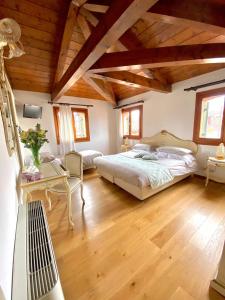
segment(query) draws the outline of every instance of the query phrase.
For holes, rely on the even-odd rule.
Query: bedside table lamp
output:
[[[223,143],[221,143],[217,148],[216,153],[216,157],[217,159],[221,159],[221,160],[225,159],[225,148]]]
[[[124,143],[125,144],[121,145],[121,151],[124,152],[131,150],[132,147],[131,146],[129,143],[129,140],[127,136],[125,139],[124,137]]]
[[[124,145],[128,146],[129,144],[129,140],[127,136],[124,140]]]

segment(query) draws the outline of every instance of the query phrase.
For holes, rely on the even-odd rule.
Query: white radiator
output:
[[[13,273],[13,279],[12,300],[34,300],[38,299],[47,300],[64,300],[64,298],[61,286],[52,244],[48,228],[46,216],[41,201],[35,201],[19,207],[18,219],[16,236]]]

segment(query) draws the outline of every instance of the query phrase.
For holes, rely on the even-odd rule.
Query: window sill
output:
[[[90,139],[89,138],[86,138],[82,139],[77,139],[76,138],[75,143],[84,142],[90,142]]]
[[[87,138],[83,139],[79,139],[74,141],[75,143],[86,142],[90,142],[90,139],[85,139]],[[57,145],[60,145],[60,142],[57,142]]]
[[[224,143],[225,141],[224,141],[221,139],[203,139],[199,138],[201,139],[193,139],[194,142],[200,145],[216,146],[217,146],[221,143]]]
[[[139,140],[143,137],[139,136],[123,136],[123,139],[127,138],[131,140]]]

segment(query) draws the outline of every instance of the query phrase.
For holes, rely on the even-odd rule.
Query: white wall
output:
[[[38,123],[40,123],[42,127],[48,130],[48,138],[50,143],[44,145],[42,150],[45,151],[55,153],[57,152],[57,148],[55,136],[54,125],[54,121],[52,111],[52,107],[46,102],[50,101],[50,94],[40,93],[27,92],[15,90],[13,90],[15,98],[19,125],[25,130],[29,128],[34,127]],[[31,104],[38,105],[42,106],[42,119],[37,119],[23,118],[23,104]],[[25,154],[29,153],[29,150],[25,149]]]
[[[165,94],[154,92],[150,92],[121,101],[121,104],[129,103],[141,99],[145,100],[144,106],[143,125],[143,136],[150,136],[164,129],[169,131],[181,138],[186,139],[192,139],[193,131],[196,92],[189,92],[184,92],[184,88],[213,81],[219,80],[225,78],[225,69],[217,71],[213,72],[174,84],[172,93]],[[60,101],[63,102],[71,102],[83,104],[93,104],[94,108],[89,108],[89,114],[91,141],[76,144],[77,150],[90,149],[95,149],[101,151],[105,154],[114,153],[116,149],[119,150],[120,141],[118,125],[119,123],[118,114],[113,110],[111,105],[102,101],[82,99],[64,96]],[[54,122],[51,105],[47,104],[51,96],[47,94],[15,90],[15,95],[17,104],[19,121],[22,128],[26,129],[35,125],[37,120],[27,119],[22,117],[22,104],[27,103],[41,105],[43,108],[43,116],[41,120],[38,120],[42,126],[48,130],[48,138],[50,143],[43,148],[43,151],[49,151],[57,155],[57,148],[55,136]],[[207,157],[215,154],[215,147],[211,146],[201,146],[198,157],[199,165],[199,173],[204,175]],[[225,83],[207,88],[211,89],[225,86]],[[218,172],[215,176],[223,180],[224,175]],[[201,89],[200,91],[207,89]]]
[[[167,130],[181,138],[186,139],[192,139],[193,132],[195,105],[196,92],[191,91],[189,92],[184,92],[184,88],[219,80],[221,79],[225,79],[225,69],[216,71],[181,82],[177,83],[173,85],[172,93],[166,94],[154,92],[150,92],[140,95],[121,101],[120,105],[133,102],[144,99],[143,120],[143,136],[151,136],[163,129]],[[212,146],[205,146],[201,145],[199,149],[198,159],[199,163],[200,174],[204,174],[207,157],[215,155],[216,147]],[[224,169],[213,176],[219,180],[225,180]],[[211,87],[213,86],[207,88],[198,90],[198,92],[209,89],[213,89],[225,86],[225,84],[221,84]],[[117,141],[117,145],[121,143],[121,140]]]
[[[114,116],[115,116],[111,105],[103,101],[83,99],[68,96],[64,96],[59,100],[62,102],[84,104],[91,104],[94,106],[89,108],[90,142],[84,142],[76,143],[76,149],[77,151],[89,149],[98,150],[105,154],[109,154],[115,152],[116,146],[115,147],[116,135]],[[53,114],[51,105],[47,103],[51,99],[49,94],[15,90],[14,91],[16,102],[19,123],[23,130],[34,126],[38,123],[40,123],[42,127],[48,130],[48,134],[47,135],[50,142],[43,147],[42,151],[48,151],[55,154],[58,154],[58,148],[56,142]],[[23,118],[22,113],[24,103],[38,105],[42,106],[42,119],[35,119]],[[29,154],[29,150],[25,149],[25,154]]]
[[[14,244],[18,205],[17,201],[16,186],[16,178],[18,173],[19,167],[15,155],[9,157],[5,143],[2,120],[0,117],[0,299],[7,300],[11,300],[11,288],[12,272],[13,258]]]

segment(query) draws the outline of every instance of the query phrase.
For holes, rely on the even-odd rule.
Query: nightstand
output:
[[[209,157],[207,161],[207,165],[206,180],[205,186],[207,186],[210,178],[209,179],[210,175],[209,177],[210,171],[210,167],[214,167],[215,169],[218,168],[225,168],[225,159],[221,160],[222,159],[218,159],[214,157]]]
[[[132,146],[131,145],[127,145],[123,144],[122,146],[121,144],[121,150],[122,152],[126,152],[132,149]]]

